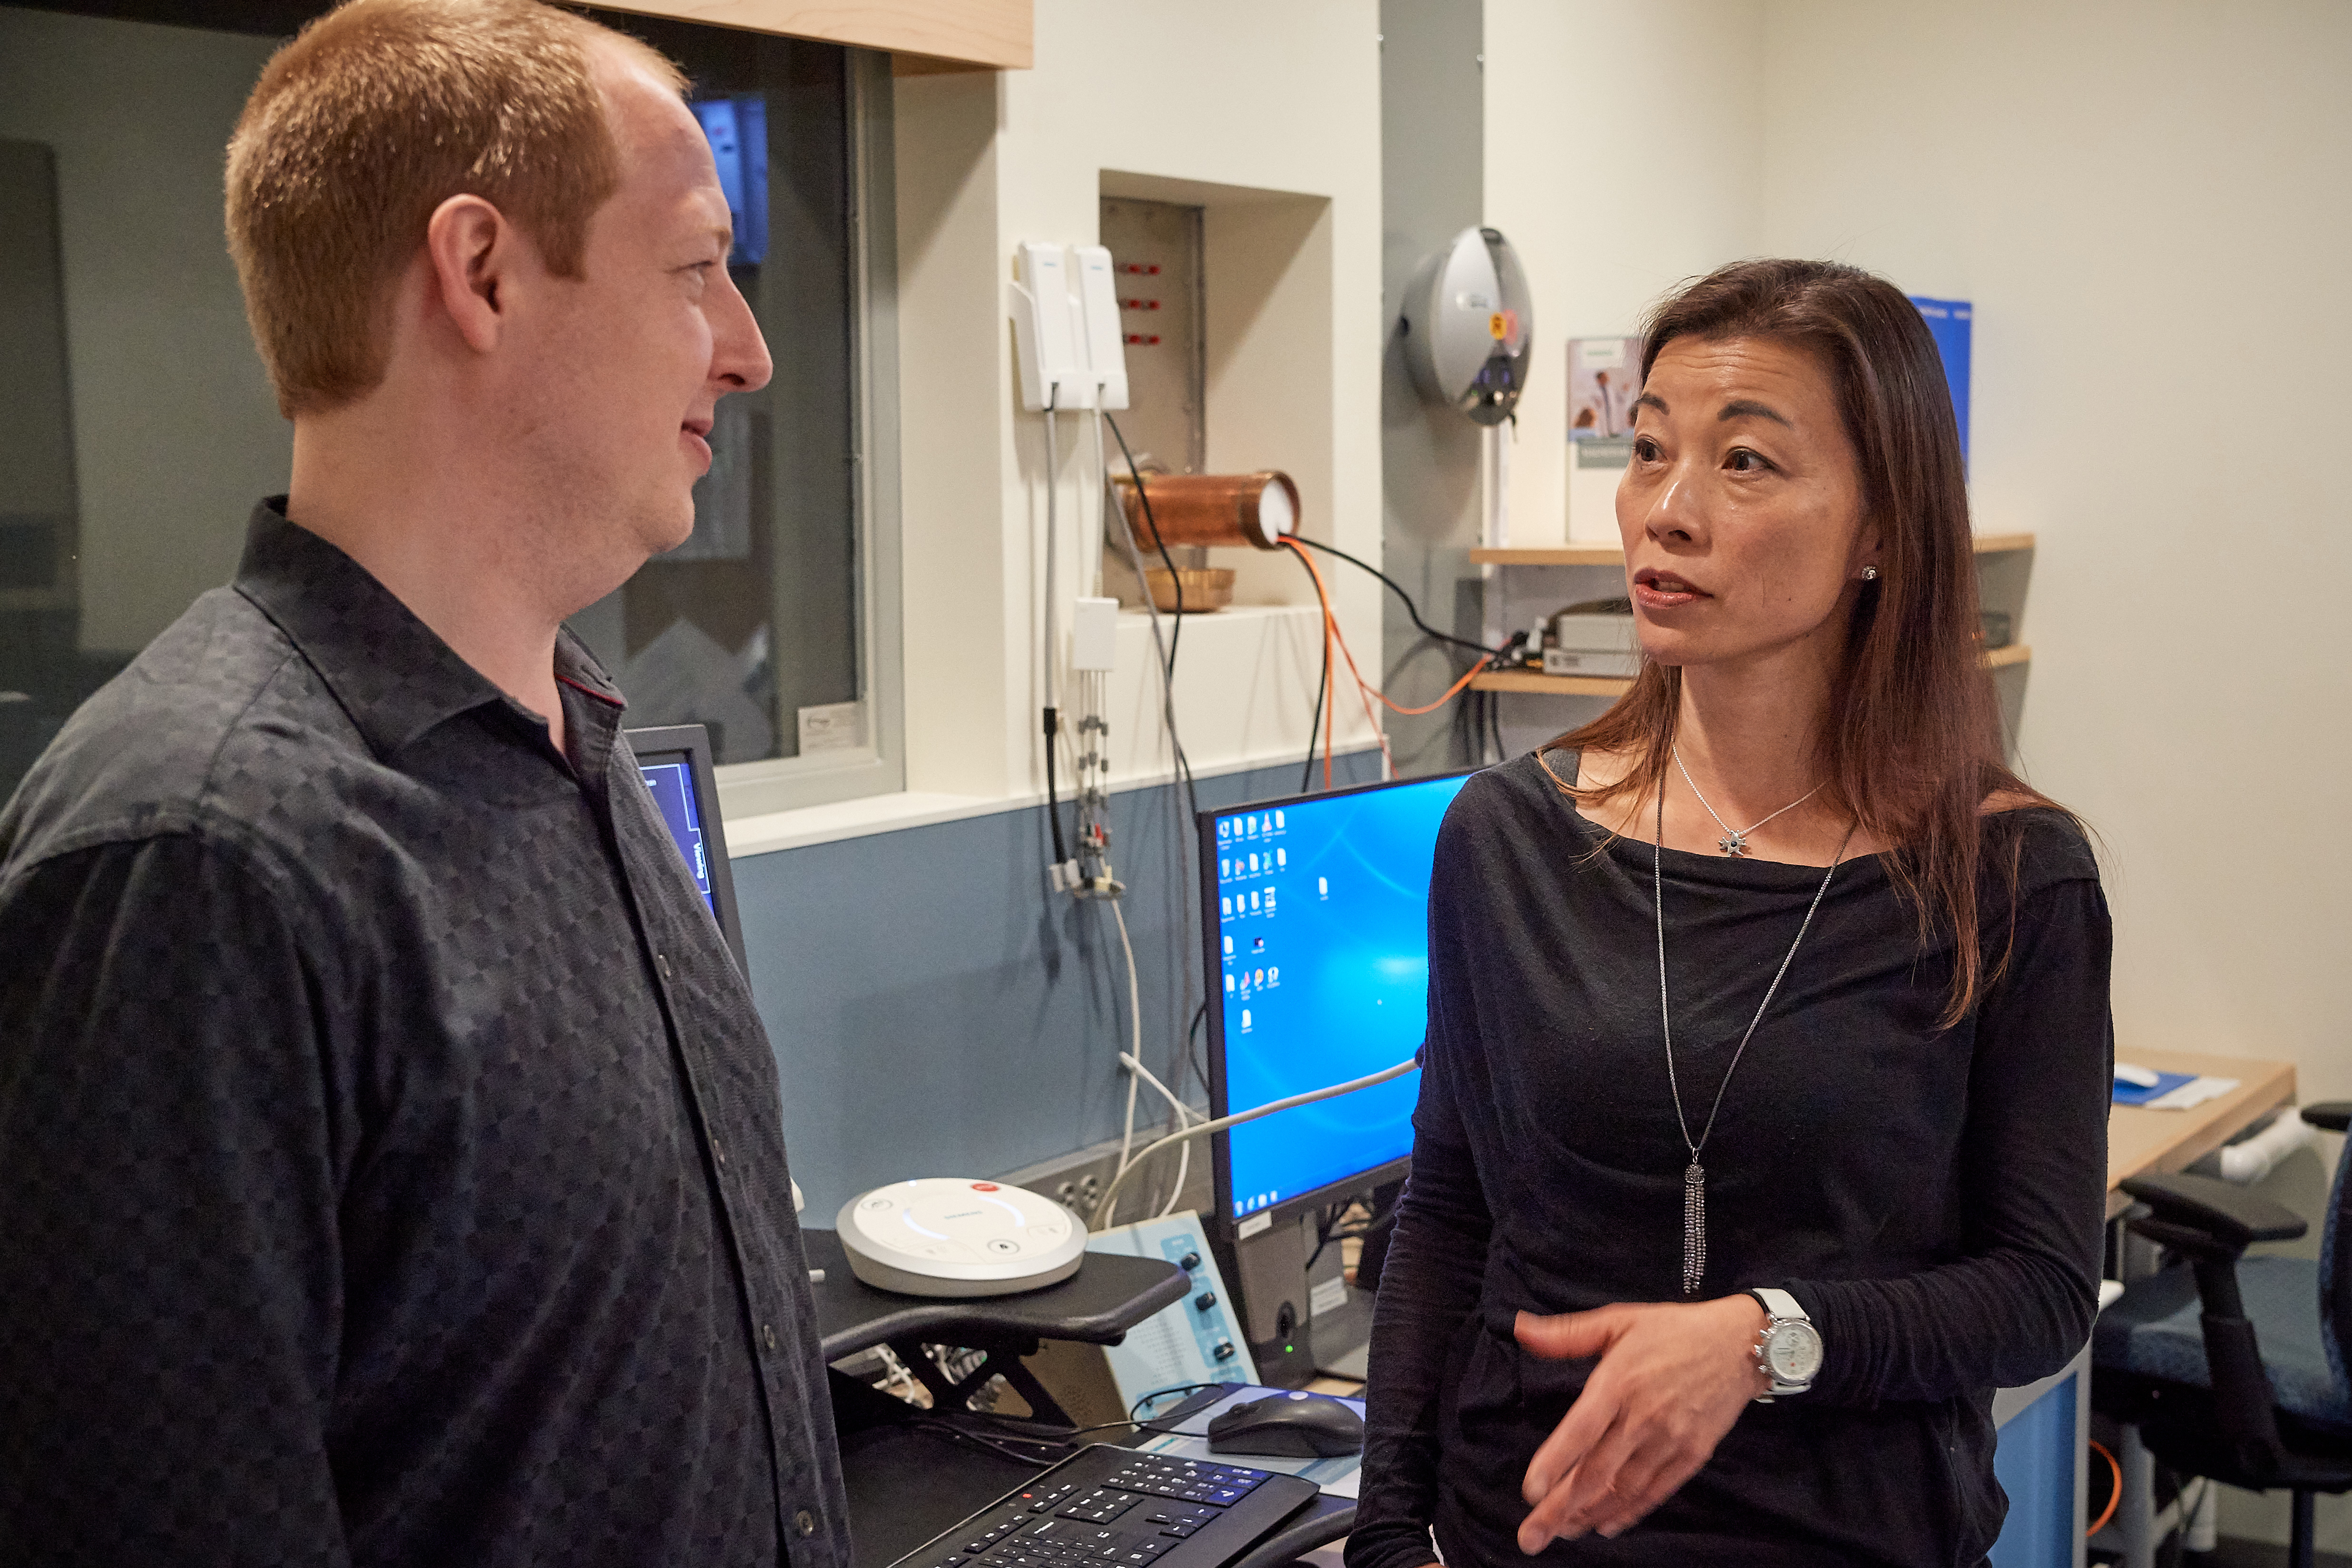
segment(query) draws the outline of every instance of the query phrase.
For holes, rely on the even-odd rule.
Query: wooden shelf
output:
[[[1469,553],[1472,563],[1479,564],[1515,565],[1620,565],[1624,562],[1622,548],[1615,544],[1573,544],[1563,546],[1538,548],[1473,548]]]
[[[1622,565],[1622,550],[1618,544],[1580,543],[1544,548],[1475,548],[1468,552],[1472,563],[1501,565],[1593,566]],[[2035,549],[2035,536],[2031,531],[1975,535],[1974,550],[1979,555],[2026,552]]]
[[[1629,679],[1551,675],[1527,669],[1489,671],[1474,678],[1470,686],[1475,689],[1528,694],[1619,697],[1630,690],[1633,682]],[[2021,644],[1989,651],[1983,658],[1989,669],[2030,664],[2031,649]]]
[[[1510,692],[1617,697],[1630,689],[1633,682],[1629,679],[1549,675],[1533,669],[1492,670],[1475,677],[1470,684],[1474,689]]]

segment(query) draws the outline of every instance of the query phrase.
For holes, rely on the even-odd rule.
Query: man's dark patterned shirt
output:
[[[259,508],[236,584],[208,594],[74,717],[0,815],[0,1563],[48,1564],[659,1565],[848,1568],[847,1529],[824,1380],[782,1148],[777,1068],[744,984],[661,822],[620,729],[621,698],[568,636],[557,651],[569,754],[341,551],[287,521],[278,502]]]

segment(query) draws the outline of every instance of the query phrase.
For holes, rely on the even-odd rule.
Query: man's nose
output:
[[[749,304],[730,277],[713,318],[714,342],[711,377],[730,391],[756,392],[771,380],[774,365],[762,334]]]

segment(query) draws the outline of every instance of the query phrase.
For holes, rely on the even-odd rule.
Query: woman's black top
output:
[[[1554,1543],[1540,1559],[1552,1563],[1977,1564],[1998,1535],[2007,1502],[1993,1476],[1992,1393],[2060,1370],[2088,1339],[2100,1273],[2110,1075],[2109,919],[2088,845],[2060,814],[2032,809],[1987,816],[1979,940],[1991,982],[1956,1027],[1937,1029],[1953,966],[1948,935],[1927,941],[1878,856],[1844,862],[1737,1070],[1705,1154],[1708,1243],[1702,1300],[1769,1285],[1792,1293],[1822,1333],[1826,1361],[1809,1393],[1748,1407],[1700,1472],[1622,1537]],[[1650,842],[1610,836],[1578,813],[1530,755],[1467,780],[1440,829],[1431,890],[1429,1016],[1412,1171],[1377,1292],[1362,1494],[1348,1568],[1416,1568],[1432,1561],[1431,1529],[1452,1567],[1525,1563],[1515,1542],[1526,1465],[1571,1405],[1592,1363],[1542,1361],[1515,1343],[1514,1316],[1681,1299],[1684,1167],[1661,1031]],[[1664,911],[1677,1066],[1695,1137],[1738,1042],[1822,881],[1822,868],[1668,850],[1664,853]]]

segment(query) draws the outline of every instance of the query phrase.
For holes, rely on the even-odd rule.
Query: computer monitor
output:
[[[1438,825],[1468,775],[1457,773],[1248,805],[1199,815],[1206,964],[1213,992],[1208,1014],[1212,1114],[1222,1116],[1375,1072],[1415,1055],[1423,1041],[1426,1017],[1426,904]],[[1287,1217],[1402,1176],[1410,1155],[1418,1072],[1360,1091],[1291,1110],[1213,1135],[1215,1205],[1225,1225]]]
[[[748,976],[748,963],[725,843],[707,729],[699,724],[629,730],[625,732],[647,785],[675,843],[734,956],[739,972]]]

